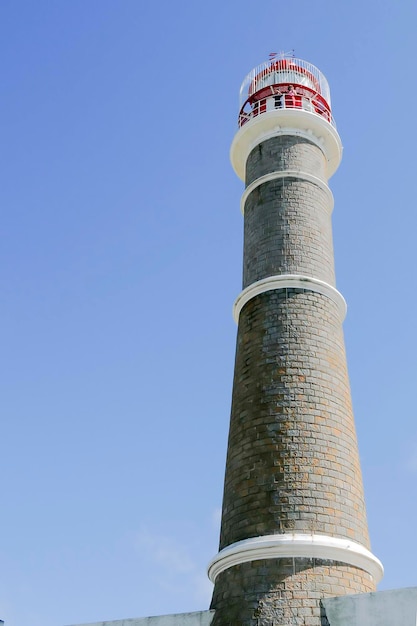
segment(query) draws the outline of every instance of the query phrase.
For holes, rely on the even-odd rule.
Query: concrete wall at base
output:
[[[85,624],[79,624],[76,626],[210,626],[214,615],[214,611],[200,611],[202,612],[197,612],[159,616],[140,618],[136,618],[102,622]]]
[[[357,595],[328,598],[322,600],[329,626],[356,626],[360,624],[368,626],[417,626],[417,587],[409,588]]]
[[[363,594],[334,597],[323,599],[322,603],[329,626],[357,626],[361,624],[365,626],[417,626],[417,587]],[[214,616],[214,611],[197,612],[140,618],[127,619],[84,624],[79,624],[76,626],[210,626]],[[0,622],[0,626],[5,622]]]

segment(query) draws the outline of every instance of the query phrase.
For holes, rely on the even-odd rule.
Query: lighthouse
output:
[[[324,625],[322,598],[372,592],[384,573],[381,563],[370,549],[362,481],[342,330],[347,304],[336,287],[331,222],[334,199],[327,183],[340,164],[343,149],[332,113],[329,85],[321,71],[309,63],[285,54],[263,63],[248,74],[241,87],[238,127],[231,146],[231,160],[234,170],[245,185],[241,201],[244,224],[243,286],[234,303],[234,316],[238,326],[231,415],[225,476],[219,551],[209,564],[208,572],[214,586],[211,608],[215,611],[212,626],[239,626]]]
[[[210,562],[207,573],[214,584],[211,608],[202,611],[81,624],[77,626],[301,626],[417,626],[417,587],[376,592],[376,586],[383,574],[383,566],[370,547],[358,450],[351,401],[342,327],[347,305],[335,282],[331,220],[333,197],[327,182],[341,163],[342,147],[333,117],[328,83],[322,73],[308,62],[283,55],[257,66],[242,82],[237,130],[231,148],[232,166],[245,185],[241,201],[244,226],[243,284],[232,308],[238,328],[231,415],[225,477],[219,551]]]
[[[270,626],[417,626],[417,587],[374,593],[384,569],[370,547],[358,450],[351,401],[342,327],[347,305],[335,282],[331,220],[333,197],[327,182],[341,163],[342,147],[333,117],[328,83],[322,73],[308,62],[283,55],[257,66],[241,84],[238,128],[231,146],[232,166],[245,185],[241,201],[244,226],[243,284],[232,308],[238,328],[231,415],[225,477],[219,550],[207,568],[214,587],[210,610],[92,623],[77,626]]]

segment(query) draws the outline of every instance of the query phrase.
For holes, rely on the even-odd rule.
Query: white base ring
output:
[[[218,575],[229,568],[243,563],[261,559],[298,558],[312,558],[342,562],[359,568],[369,573],[376,584],[382,579],[384,571],[382,563],[368,549],[356,542],[346,539],[317,534],[303,534],[282,534],[262,536],[243,540],[230,545],[222,550],[213,558],[208,567],[208,575],[213,584]]]

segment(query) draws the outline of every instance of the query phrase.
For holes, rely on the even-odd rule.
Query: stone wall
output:
[[[362,483],[346,362],[341,314],[334,300],[313,290],[287,287],[257,294],[242,307],[239,321],[221,528],[220,549],[249,538],[279,534],[318,534],[354,541],[369,549],[369,541]],[[327,185],[325,156],[316,143],[298,135],[282,135],[268,139],[254,148],[247,159],[244,216],[243,288],[273,275],[303,275],[335,285],[331,221],[332,197]],[[298,557],[255,560],[230,567],[217,576],[211,608],[216,609],[213,626],[278,626],[282,624],[320,626],[327,624],[319,598],[341,594],[370,592],[376,588],[372,577],[361,569],[340,562]]]

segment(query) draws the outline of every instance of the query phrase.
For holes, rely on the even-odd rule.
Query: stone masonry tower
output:
[[[320,603],[321,597],[372,592],[384,573],[381,563],[370,551],[360,465],[352,410],[342,327],[346,305],[335,284],[331,221],[333,198],[327,182],[340,163],[342,150],[331,112],[328,82],[317,68],[301,60],[284,56],[273,58],[252,71],[242,83],[239,127],[230,150],[233,167],[246,186],[241,203],[244,220],[243,290],[233,306],[238,329],[232,407],[225,480],[219,553],[209,564],[209,576],[215,584],[211,608],[216,610],[212,626],[276,626],[289,625],[325,626]]]

